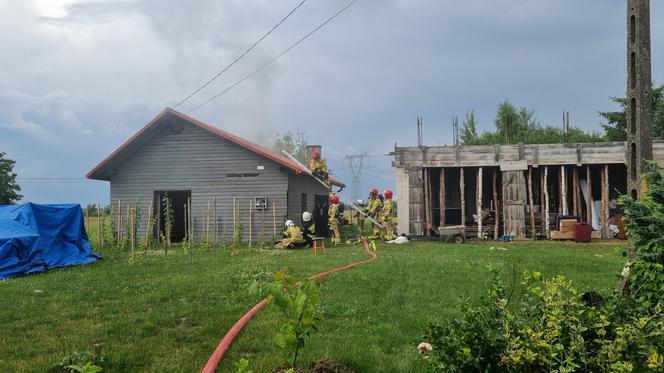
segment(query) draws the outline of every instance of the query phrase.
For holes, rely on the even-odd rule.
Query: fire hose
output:
[[[229,347],[240,332],[254,315],[258,313],[266,304],[266,300],[264,298],[253,307],[235,323],[219,343],[202,370],[203,373],[214,373]],[[352,263],[341,267],[335,268],[311,276],[307,279],[314,280],[319,280],[331,274],[363,265],[368,264],[378,259],[378,255],[370,249],[366,239],[362,239],[363,249],[369,254],[370,258],[363,261]]]

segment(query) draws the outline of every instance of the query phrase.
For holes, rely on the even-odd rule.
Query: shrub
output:
[[[487,292],[486,300],[477,306],[466,305],[461,316],[444,325],[434,324],[427,327],[424,339],[433,345],[433,350],[427,355],[431,370],[440,372],[541,371],[565,372],[578,371],[646,371],[650,369],[664,369],[661,363],[664,343],[664,321],[661,304],[655,305],[651,314],[636,316],[625,309],[632,300],[617,295],[604,304],[588,304],[573,286],[572,282],[561,276],[545,280],[537,271],[524,274],[522,287],[505,287],[497,276],[492,289]]]

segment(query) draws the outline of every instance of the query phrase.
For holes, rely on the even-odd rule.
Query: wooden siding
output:
[[[177,133],[167,128],[157,134],[124,161],[111,175],[111,201],[116,207],[118,198],[124,205],[128,203],[134,205],[137,201],[142,210],[138,237],[144,237],[147,220],[146,208],[152,200],[154,191],[171,190],[191,190],[192,204],[192,214],[195,220],[195,236],[198,241],[203,230],[208,200],[216,198],[219,227],[219,239],[222,239],[222,222],[225,209],[227,214],[228,240],[232,232],[232,201],[235,196],[240,203],[245,240],[248,238],[248,216],[249,200],[258,197],[268,197],[268,238],[272,233],[272,203],[276,201],[279,230],[283,219],[287,214],[287,192],[290,172],[284,169],[276,163],[193,125],[185,123],[181,132]],[[260,212],[256,212],[253,221],[253,239],[257,240],[261,227]],[[259,173],[258,177],[230,177],[226,174]]]

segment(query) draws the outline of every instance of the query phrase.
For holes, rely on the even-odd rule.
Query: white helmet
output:
[[[363,205],[364,203],[365,202],[361,199],[359,199],[356,201],[356,205]]]
[[[303,221],[307,222],[311,221],[312,217],[311,213],[305,211],[304,213],[303,211],[302,217]]]
[[[285,227],[289,227],[294,225],[293,221],[289,220],[288,219],[285,223]]]

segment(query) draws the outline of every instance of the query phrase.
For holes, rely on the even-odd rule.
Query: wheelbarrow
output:
[[[465,242],[465,226],[461,225],[449,226],[439,227],[435,228],[428,224],[427,228],[439,236],[441,243],[447,243],[452,241],[457,244],[461,244]]]

